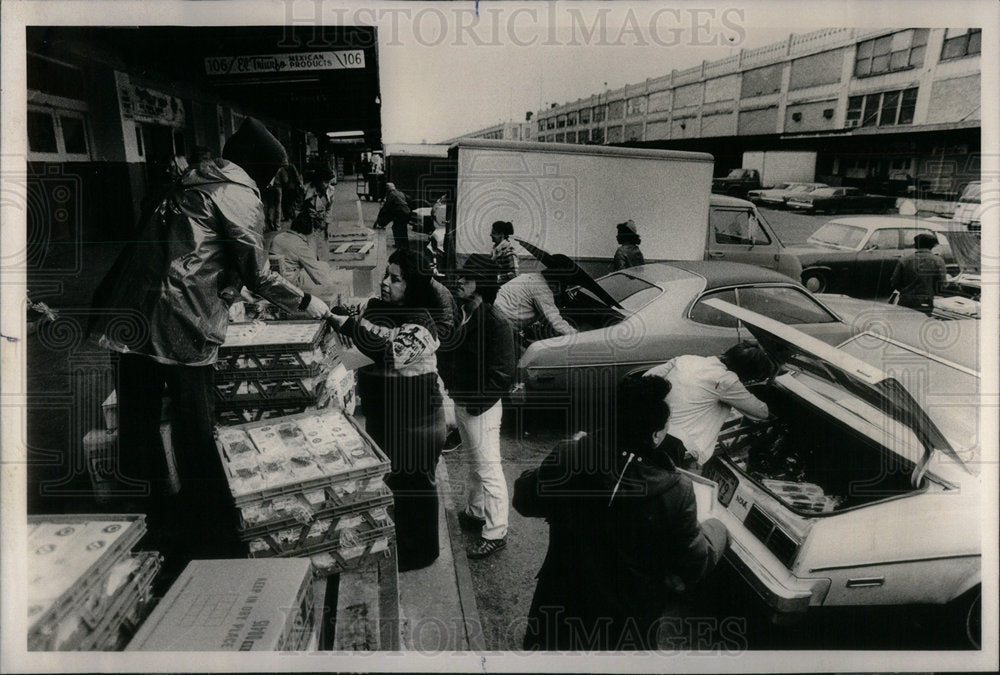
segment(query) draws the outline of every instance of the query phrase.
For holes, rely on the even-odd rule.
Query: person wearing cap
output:
[[[507,319],[515,331],[522,331],[535,322],[544,321],[550,330],[557,335],[569,335],[578,331],[562,317],[554,299],[563,294],[579,268],[570,258],[561,254],[556,254],[547,257],[545,269],[540,272],[531,272],[521,274],[501,286],[497,294],[495,305],[498,312]]]
[[[316,319],[330,313],[325,302],[302,291],[270,269],[263,242],[264,212],[259,193],[286,160],[285,150],[261,123],[249,117],[225,145],[222,158],[203,161],[188,170],[144,220],[138,238],[125,249],[95,292],[92,331],[103,345],[118,353],[119,446],[121,475],[131,484],[147,491],[145,497],[150,532],[165,533],[173,523],[184,522],[185,531],[157,542],[172,567],[192,557],[231,557],[235,552],[226,548],[238,525],[227,520],[232,508],[228,488],[214,443],[214,365],[220,344],[225,340],[229,318],[224,292],[233,280],[287,310],[303,310]],[[168,471],[160,437],[160,410],[165,390],[174,405],[173,442],[181,485],[179,494],[167,497]]]
[[[458,516],[463,525],[480,531],[479,536],[467,552],[469,558],[483,558],[505,547],[508,524],[508,495],[501,461],[500,432],[502,413],[501,396],[511,388],[514,372],[514,345],[509,323],[491,306],[496,290],[497,266],[484,254],[472,254],[458,273],[454,293],[460,307],[460,318],[454,347],[442,356],[440,372],[455,406],[455,414],[462,445],[471,460],[466,507]]]
[[[313,231],[312,217],[304,209],[293,219],[288,229],[278,232],[271,241],[269,247],[269,254],[276,260],[279,273],[302,290],[320,298],[329,304],[335,302],[339,289],[332,279],[330,265],[318,258],[314,242],[309,238]]]
[[[391,182],[386,184],[387,193],[384,202],[377,216],[375,224],[375,229],[382,229],[391,222],[393,243],[396,248],[408,248],[408,228],[411,212],[406,195]]]
[[[617,224],[617,241],[619,245],[613,257],[612,272],[644,264],[644,257],[639,247],[641,240],[634,222],[630,220]]]
[[[933,299],[947,278],[946,265],[942,257],[931,251],[938,243],[937,237],[930,233],[921,233],[914,237],[915,248],[905,253],[896,264],[890,280],[891,286],[899,295],[897,304],[918,310],[930,315],[933,310]]]
[[[502,284],[515,278],[518,274],[518,257],[514,245],[510,238],[514,233],[513,223],[506,221],[495,221],[491,227],[490,237],[493,243],[493,248],[491,252],[491,259],[499,267],[498,282]]]
[[[763,420],[769,416],[769,407],[745,388],[749,383],[765,380],[773,374],[774,367],[765,351],[757,343],[741,342],[728,349],[720,356],[707,357],[692,355],[679,356],[649,370],[645,374],[667,380],[672,386],[666,400],[672,411],[668,432],[682,442],[688,454],[700,467],[708,461],[714,452],[722,425],[734,410],[752,419]]]
[[[327,241],[329,234],[329,228],[334,203],[335,189],[333,185],[333,172],[325,162],[317,162],[310,175],[309,182],[305,189],[303,200],[303,210],[308,213],[313,224],[313,232],[322,233],[322,237],[317,238],[317,246],[323,249],[327,246]],[[328,255],[328,251],[319,250],[318,254],[325,259]]]
[[[677,459],[685,451],[680,441],[669,434],[668,422],[671,410],[666,401],[671,386],[662,379],[632,374],[617,387],[616,412],[608,428],[582,432],[560,444],[534,469],[525,470],[514,484],[513,506],[523,517],[546,518],[549,528],[548,548],[531,603],[523,645],[525,650],[612,651],[656,648],[666,608],[670,602],[705,579],[721,560],[729,539],[724,523],[711,517],[700,521],[692,480],[677,470]]]

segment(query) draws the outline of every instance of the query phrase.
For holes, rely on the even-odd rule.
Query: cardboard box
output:
[[[145,622],[126,649],[133,651],[284,651],[304,649],[313,633],[316,615],[310,590],[312,575],[310,561],[302,559],[234,560],[196,560],[191,562]]]

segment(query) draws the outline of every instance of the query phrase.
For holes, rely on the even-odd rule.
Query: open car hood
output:
[[[900,383],[877,368],[799,331],[794,328],[721,300],[709,299],[704,303],[740,320],[754,336],[773,360],[791,370],[805,373],[822,379],[862,400],[911,430],[924,448],[924,456],[915,469],[911,481],[917,486],[934,452],[941,451],[960,463],[960,459],[943,435],[927,414]]]
[[[942,233],[947,239],[952,253],[962,273],[977,275],[981,273],[981,243],[980,234],[975,232],[956,230],[949,230]]]
[[[567,286],[578,286],[588,291],[601,302],[610,307],[624,311],[623,307],[585,271],[576,264],[575,268],[567,282]],[[516,237],[517,243],[527,250],[546,267],[550,265],[552,259],[552,255],[531,243]]]

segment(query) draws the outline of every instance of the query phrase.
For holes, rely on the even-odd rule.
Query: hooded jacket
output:
[[[166,364],[205,365],[215,362],[219,345],[224,341],[228,322],[228,304],[220,295],[225,288],[241,284],[287,310],[297,309],[303,298],[303,292],[269,268],[267,254],[262,241],[264,214],[256,184],[241,167],[223,158],[204,162],[185,173],[143,223],[136,241],[125,249],[95,293],[94,304],[98,318],[91,331],[103,331],[103,342],[116,351],[139,353]]]
[[[674,470],[674,458],[684,455],[683,445],[670,435],[659,448],[629,462],[627,452],[607,450],[590,435],[580,434],[573,440],[559,445],[537,469],[526,471],[515,483],[513,506],[524,516],[546,518],[550,525],[549,546],[531,607],[525,648],[590,650],[655,647],[655,625],[678,578],[687,586],[698,583],[719,561],[727,540],[725,527],[715,519],[699,524],[691,480]]]

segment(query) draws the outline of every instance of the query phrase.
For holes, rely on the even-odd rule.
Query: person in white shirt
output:
[[[555,298],[563,293],[572,276],[579,269],[568,257],[559,254],[553,255],[545,270],[521,274],[504,284],[498,292],[494,307],[511,325],[515,331],[522,330],[533,323],[544,320],[556,335],[566,335],[576,333],[576,329],[563,318],[556,304]]]
[[[714,452],[721,427],[733,410],[753,419],[766,419],[769,414],[768,406],[748,391],[745,384],[768,378],[773,372],[773,366],[765,351],[758,344],[743,342],[732,347],[719,357],[708,357],[689,355],[679,356],[649,370],[646,374],[665,378],[672,386],[666,399],[671,411],[667,433],[683,441],[688,455],[693,456],[699,467],[709,460]]]

